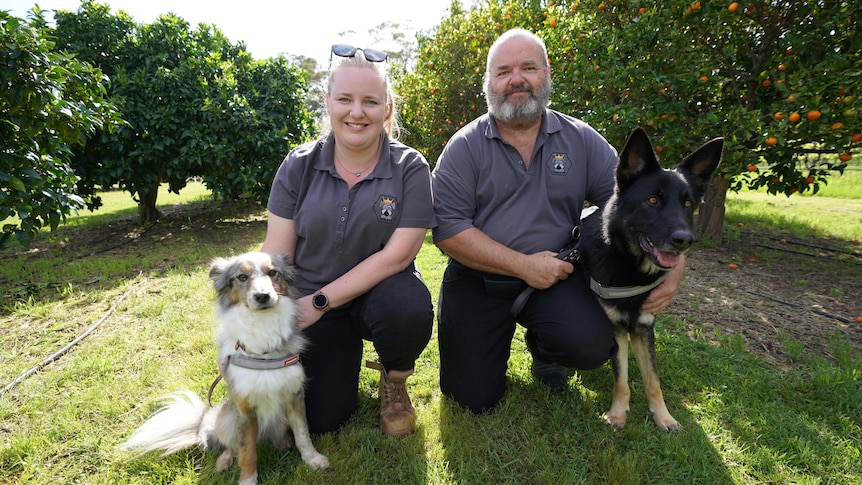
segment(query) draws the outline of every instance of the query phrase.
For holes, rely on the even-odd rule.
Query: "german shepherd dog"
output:
[[[227,401],[209,408],[191,391],[182,391],[165,396],[166,404],[146,421],[120,448],[142,452],[161,450],[165,455],[195,446],[207,447],[219,445],[225,448],[217,460],[217,469],[225,472],[238,457],[241,485],[257,484],[257,442],[268,438],[275,446],[290,447],[289,428],[304,461],[313,468],[329,468],[329,460],[314,448],[307,428],[303,388],[305,375],[298,357],[307,341],[296,329],[297,291],[293,286],[296,276],[295,270],[283,256],[253,251],[230,259],[217,258],[213,261],[209,274],[217,292],[216,316],[218,321],[218,358],[228,389]]]
[[[681,257],[695,241],[692,223],[694,211],[701,201],[720,162],[723,145],[723,138],[713,139],[696,150],[670,170],[661,167],[646,132],[639,128],[630,134],[621,152],[616,172],[614,193],[602,211],[593,211],[582,219],[581,261],[594,294],[615,326],[615,337],[619,350],[611,357],[615,383],[611,408],[604,415],[606,422],[617,428],[624,427],[629,409],[630,390],[628,384],[628,346],[630,342],[642,375],[651,414],[658,428],[676,432],[680,426],[667,410],[660,386],[655,357],[654,315],[640,312],[650,290],[662,282],[668,271],[679,264]]]

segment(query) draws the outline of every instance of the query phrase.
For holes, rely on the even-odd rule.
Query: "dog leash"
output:
[[[580,256],[579,246],[580,248],[581,231],[580,226],[577,225],[573,227],[569,241],[565,247],[556,255],[557,258],[575,265],[579,260]],[[531,295],[536,289],[528,285],[518,296],[515,300],[511,308],[510,312],[513,317],[517,318],[523,308]]]
[[[297,364],[299,361],[299,354],[288,353],[283,355],[271,357],[255,357],[242,354],[235,354],[228,356],[223,371],[214,380],[210,386],[207,396],[210,407],[212,408],[211,397],[215,387],[222,378],[222,374],[227,371],[227,368],[232,364],[242,368],[257,370],[273,370]]]

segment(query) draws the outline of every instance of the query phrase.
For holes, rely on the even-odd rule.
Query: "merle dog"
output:
[[[612,360],[615,381],[611,408],[604,414],[605,422],[620,429],[625,425],[629,404],[630,390],[628,384],[628,342],[630,342],[642,375],[651,413],[656,424],[660,429],[676,431],[679,425],[667,410],[660,387],[655,358],[654,315],[641,312],[641,307],[651,290],[662,282],[669,271],[680,263],[682,256],[696,240],[692,227],[693,214],[706,191],[710,181],[720,162],[724,139],[717,138],[706,143],[669,170],[661,167],[646,132],[639,128],[631,133],[622,150],[616,172],[616,187],[613,195],[601,212],[595,210],[582,219],[581,260],[594,293],[615,326],[615,337],[619,347]]]

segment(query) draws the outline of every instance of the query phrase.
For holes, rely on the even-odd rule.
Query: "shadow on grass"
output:
[[[259,246],[263,241],[266,225],[262,207],[254,205],[207,200],[162,208],[164,215],[158,222],[142,225],[138,223],[137,218],[121,212],[114,218],[99,219],[99,223],[60,228],[56,231],[42,235],[29,249],[10,247],[0,252],[0,294],[8,297],[0,311],[0,315],[9,313],[14,302],[55,303],[76,292],[122,287],[124,282],[142,275],[155,275],[178,267],[202,271],[212,258],[240,253]]]
[[[600,417],[611,403],[612,375],[609,365],[597,370],[577,373],[566,391],[552,395],[529,377],[528,363],[521,371],[510,368],[509,387],[501,405],[484,415],[473,415],[448,399],[440,399],[440,426],[445,455],[454,483],[604,483],[627,484],[681,483],[798,482],[828,477],[845,479],[859,445],[846,434],[860,428],[860,391],[852,376],[859,371],[829,372],[821,385],[806,382],[806,377],[796,372],[779,370],[743,350],[722,348],[675,333],[659,331],[657,355],[667,405],[682,427],[680,433],[666,433],[654,427],[636,365],[631,357],[631,410],[626,428],[619,430],[608,427]],[[832,449],[841,450],[838,457],[819,452]]]

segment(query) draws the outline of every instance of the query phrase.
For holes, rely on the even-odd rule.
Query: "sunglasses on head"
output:
[[[366,60],[373,62],[383,62],[388,59],[388,55],[384,52],[379,50],[373,49],[358,48],[356,47],[344,44],[334,44],[332,47],[331,53],[340,57],[353,58],[358,50],[362,50]],[[331,55],[330,62],[332,59]]]

